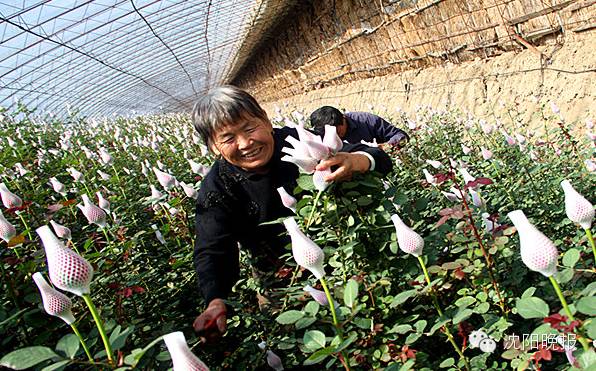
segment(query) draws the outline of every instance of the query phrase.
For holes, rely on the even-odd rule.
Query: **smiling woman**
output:
[[[273,129],[266,114],[252,96],[241,89],[231,86],[223,86],[213,90],[201,98],[194,106],[193,119],[195,127],[211,150],[220,156],[204,179],[197,198],[196,219],[196,232],[194,261],[200,289],[209,307],[194,321],[194,328],[208,340],[217,339],[225,330],[227,309],[224,301],[239,276],[238,246],[251,252],[256,270],[274,273],[282,264],[279,258],[289,240],[280,224],[261,224],[265,222],[292,215],[283,204],[277,189],[281,187],[288,193],[295,189],[299,171],[294,163],[282,161],[283,154],[282,150],[287,138],[292,137],[298,142],[298,132],[292,128]],[[391,170],[392,162],[383,151],[360,144],[345,144],[339,153],[319,163],[320,170],[334,166],[328,173],[327,181],[337,181],[350,178],[353,174],[369,171],[374,163],[377,171],[386,174]]]
[[[231,164],[239,167],[244,170],[249,171],[261,172],[266,171],[266,166],[273,155],[274,143],[272,131],[272,126],[268,119],[264,119],[257,117],[253,117],[247,114],[241,117],[239,123],[227,125],[218,131],[211,142],[211,150],[222,157]]]

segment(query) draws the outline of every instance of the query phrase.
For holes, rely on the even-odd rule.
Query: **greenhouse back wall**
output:
[[[596,366],[596,246],[593,235],[596,174],[596,1],[590,0],[320,0],[0,0],[0,370],[384,370],[593,370]]]

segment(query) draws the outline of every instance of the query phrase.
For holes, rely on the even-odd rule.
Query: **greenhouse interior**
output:
[[[385,370],[596,370],[596,245],[593,237],[596,195],[596,1],[590,0],[193,0],[0,0],[0,269],[0,370]]]

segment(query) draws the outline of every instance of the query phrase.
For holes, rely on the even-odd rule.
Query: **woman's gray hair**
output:
[[[214,133],[221,127],[235,123],[242,117],[247,115],[268,121],[267,114],[250,94],[243,90],[237,87],[229,85],[225,85],[213,89],[203,96],[195,103],[192,113],[192,118],[195,128],[200,135],[204,143],[210,147]]]

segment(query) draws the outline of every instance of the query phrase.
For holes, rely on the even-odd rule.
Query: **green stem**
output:
[[[320,190],[315,197],[313,205],[309,216],[307,222],[305,229],[308,230],[308,229],[312,223],[312,219],[314,215],[315,210],[319,199],[323,191]]]
[[[73,331],[79,339],[80,342],[90,362],[94,363],[93,357],[91,355],[85,341],[84,340],[74,323],[70,324],[70,325]]]
[[[328,300],[333,319],[333,322],[336,327],[339,327],[339,323],[336,316],[335,305],[333,299],[327,286],[325,280],[322,276],[319,280],[320,281],[325,293]]]
[[[419,255],[417,258],[420,264],[422,269],[430,291],[434,306],[441,317],[443,317],[443,312],[438,302],[437,296],[434,291],[433,287],[431,285],[431,281],[425,264],[423,259]],[[470,370],[470,366],[468,361],[459,347],[455,341],[453,336],[450,331],[447,325],[444,325],[443,328],[448,340],[452,345],[456,352],[464,362],[467,370]]]
[[[326,295],[332,315],[334,325],[335,325],[339,338],[343,343],[343,332],[337,319],[334,301],[327,286],[325,279],[322,277],[318,280],[320,281]],[[342,350],[340,353],[344,360],[342,363],[347,371],[350,371],[349,362],[348,358]]]
[[[549,279],[555,290],[559,299],[562,304],[565,311],[570,321],[575,321],[574,317],[563,295],[559,285],[555,278],[551,275]],[[582,345],[586,352],[590,349],[588,342],[582,337],[578,335],[578,340]]]
[[[27,232],[27,233],[29,240],[32,240],[32,238],[29,227],[24,218],[21,212],[19,212],[17,213],[23,224]]]
[[[92,196],[93,195],[87,186],[85,182],[81,182],[81,185],[82,183],[85,189],[87,194]]]
[[[596,266],[596,245],[590,229],[588,228],[584,230],[588,239],[592,248],[592,249],[594,256],[594,266]]]
[[[107,233],[106,228],[104,228],[102,227],[101,229],[104,234],[104,235],[106,239],[107,245],[113,253],[113,250],[111,242]]]
[[[103,342],[106,351],[107,357],[110,363],[113,363],[113,359],[111,346],[104,328],[103,323],[100,317],[94,304],[93,303],[89,294],[83,294],[82,296],[90,311],[95,322]]]

